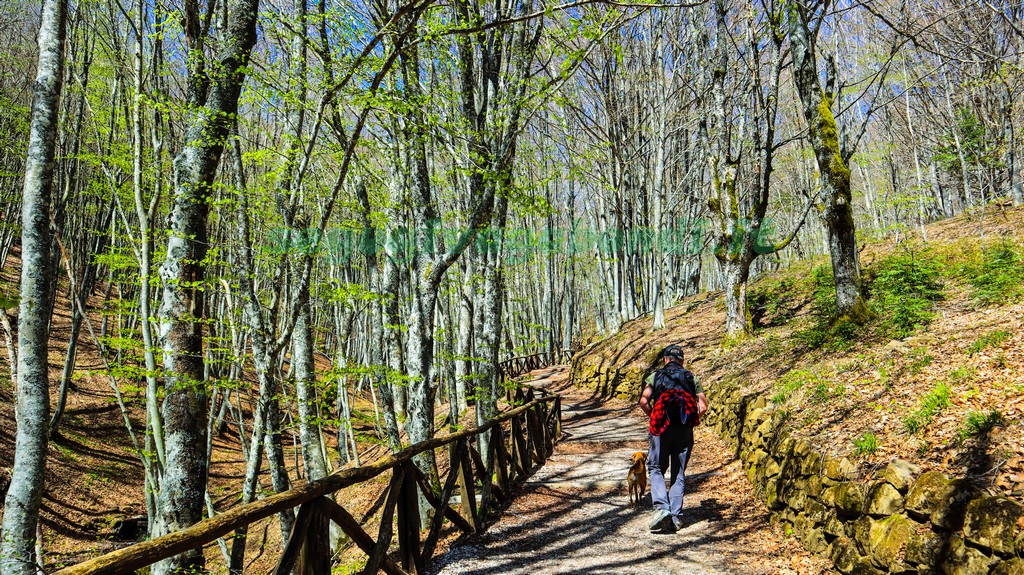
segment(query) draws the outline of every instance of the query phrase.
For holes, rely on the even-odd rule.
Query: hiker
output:
[[[684,351],[679,345],[673,344],[666,347],[662,353],[664,365],[645,379],[645,387],[639,402],[641,409],[649,415],[650,449],[648,460],[651,492],[654,512],[650,525],[651,532],[676,531],[680,528],[686,466],[692,453],[693,441],[693,427],[707,410],[708,404],[703,388],[692,372],[683,367]],[[668,467],[671,472],[671,487],[666,489],[665,472]]]

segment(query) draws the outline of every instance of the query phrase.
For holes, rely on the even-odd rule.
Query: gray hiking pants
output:
[[[654,509],[665,509],[674,517],[680,517],[684,492],[685,470],[692,451],[694,441],[692,427],[679,424],[671,424],[661,436],[650,436],[650,448],[648,464],[651,494]],[[666,487],[665,470],[670,470],[670,487]]]

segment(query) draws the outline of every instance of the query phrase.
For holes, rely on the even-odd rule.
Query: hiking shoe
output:
[[[650,531],[655,532],[662,531],[671,524],[667,521],[670,517],[669,511],[664,509],[656,509],[653,514],[652,519],[649,524]]]
[[[672,524],[675,531],[679,531],[682,529],[683,525],[681,518],[680,518],[676,516],[672,517]]]

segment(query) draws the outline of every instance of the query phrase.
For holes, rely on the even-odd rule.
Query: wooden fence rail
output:
[[[523,356],[511,358],[501,362],[500,364],[502,375],[505,379],[509,380],[534,370],[553,365],[569,363],[573,354],[578,350],[572,349],[561,349],[553,352],[549,350]]]
[[[558,395],[538,396],[532,388],[517,392],[518,406],[483,425],[418,443],[373,464],[342,470],[325,478],[221,513],[183,530],[121,549],[57,571],[52,575],[110,575],[127,574],[190,549],[198,549],[238,529],[289,508],[299,507],[294,528],[273,574],[330,575],[329,522],[336,523],[368,557],[362,574],[419,575],[434,554],[445,520],[466,534],[480,530],[495,502],[510,497],[513,485],[526,477],[535,464],[544,464],[561,434],[561,403]],[[389,471],[391,476],[375,538],[341,505],[327,496],[340,490]],[[411,460],[417,454],[446,447],[450,468],[439,495]],[[430,525],[420,526],[419,495],[434,509]],[[449,504],[457,488],[460,498],[457,511]],[[395,537],[399,548],[396,557],[388,555]],[[477,445],[487,445],[486,458],[478,450]]]

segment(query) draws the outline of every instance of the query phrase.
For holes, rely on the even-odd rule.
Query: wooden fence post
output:
[[[506,498],[510,496],[509,481],[509,476],[508,455],[505,447],[503,430],[501,425],[497,425],[491,430],[492,435],[491,442],[492,447],[495,451],[494,455],[494,459],[496,467],[496,483],[502,497]]]
[[[329,540],[329,519],[324,513],[320,512],[319,506],[314,499],[311,515],[304,539],[293,571],[293,575],[331,575],[331,559],[332,555]]]
[[[405,466],[398,466],[393,469],[393,473],[382,512],[376,543],[361,575],[377,575],[385,558],[393,536],[393,527],[392,523],[396,506],[400,493],[405,473]]]
[[[457,448],[452,451],[452,458],[450,472],[457,472],[461,504],[460,511],[463,517],[475,530],[479,530],[476,515],[475,487],[471,467],[467,463],[468,459],[467,455],[468,445],[465,440],[460,440]]]
[[[416,476],[417,471],[410,460],[404,464],[405,470],[403,479],[401,484],[397,510],[399,554],[403,569],[410,573],[419,574],[424,572],[423,560],[420,551],[420,540],[419,505]]]

